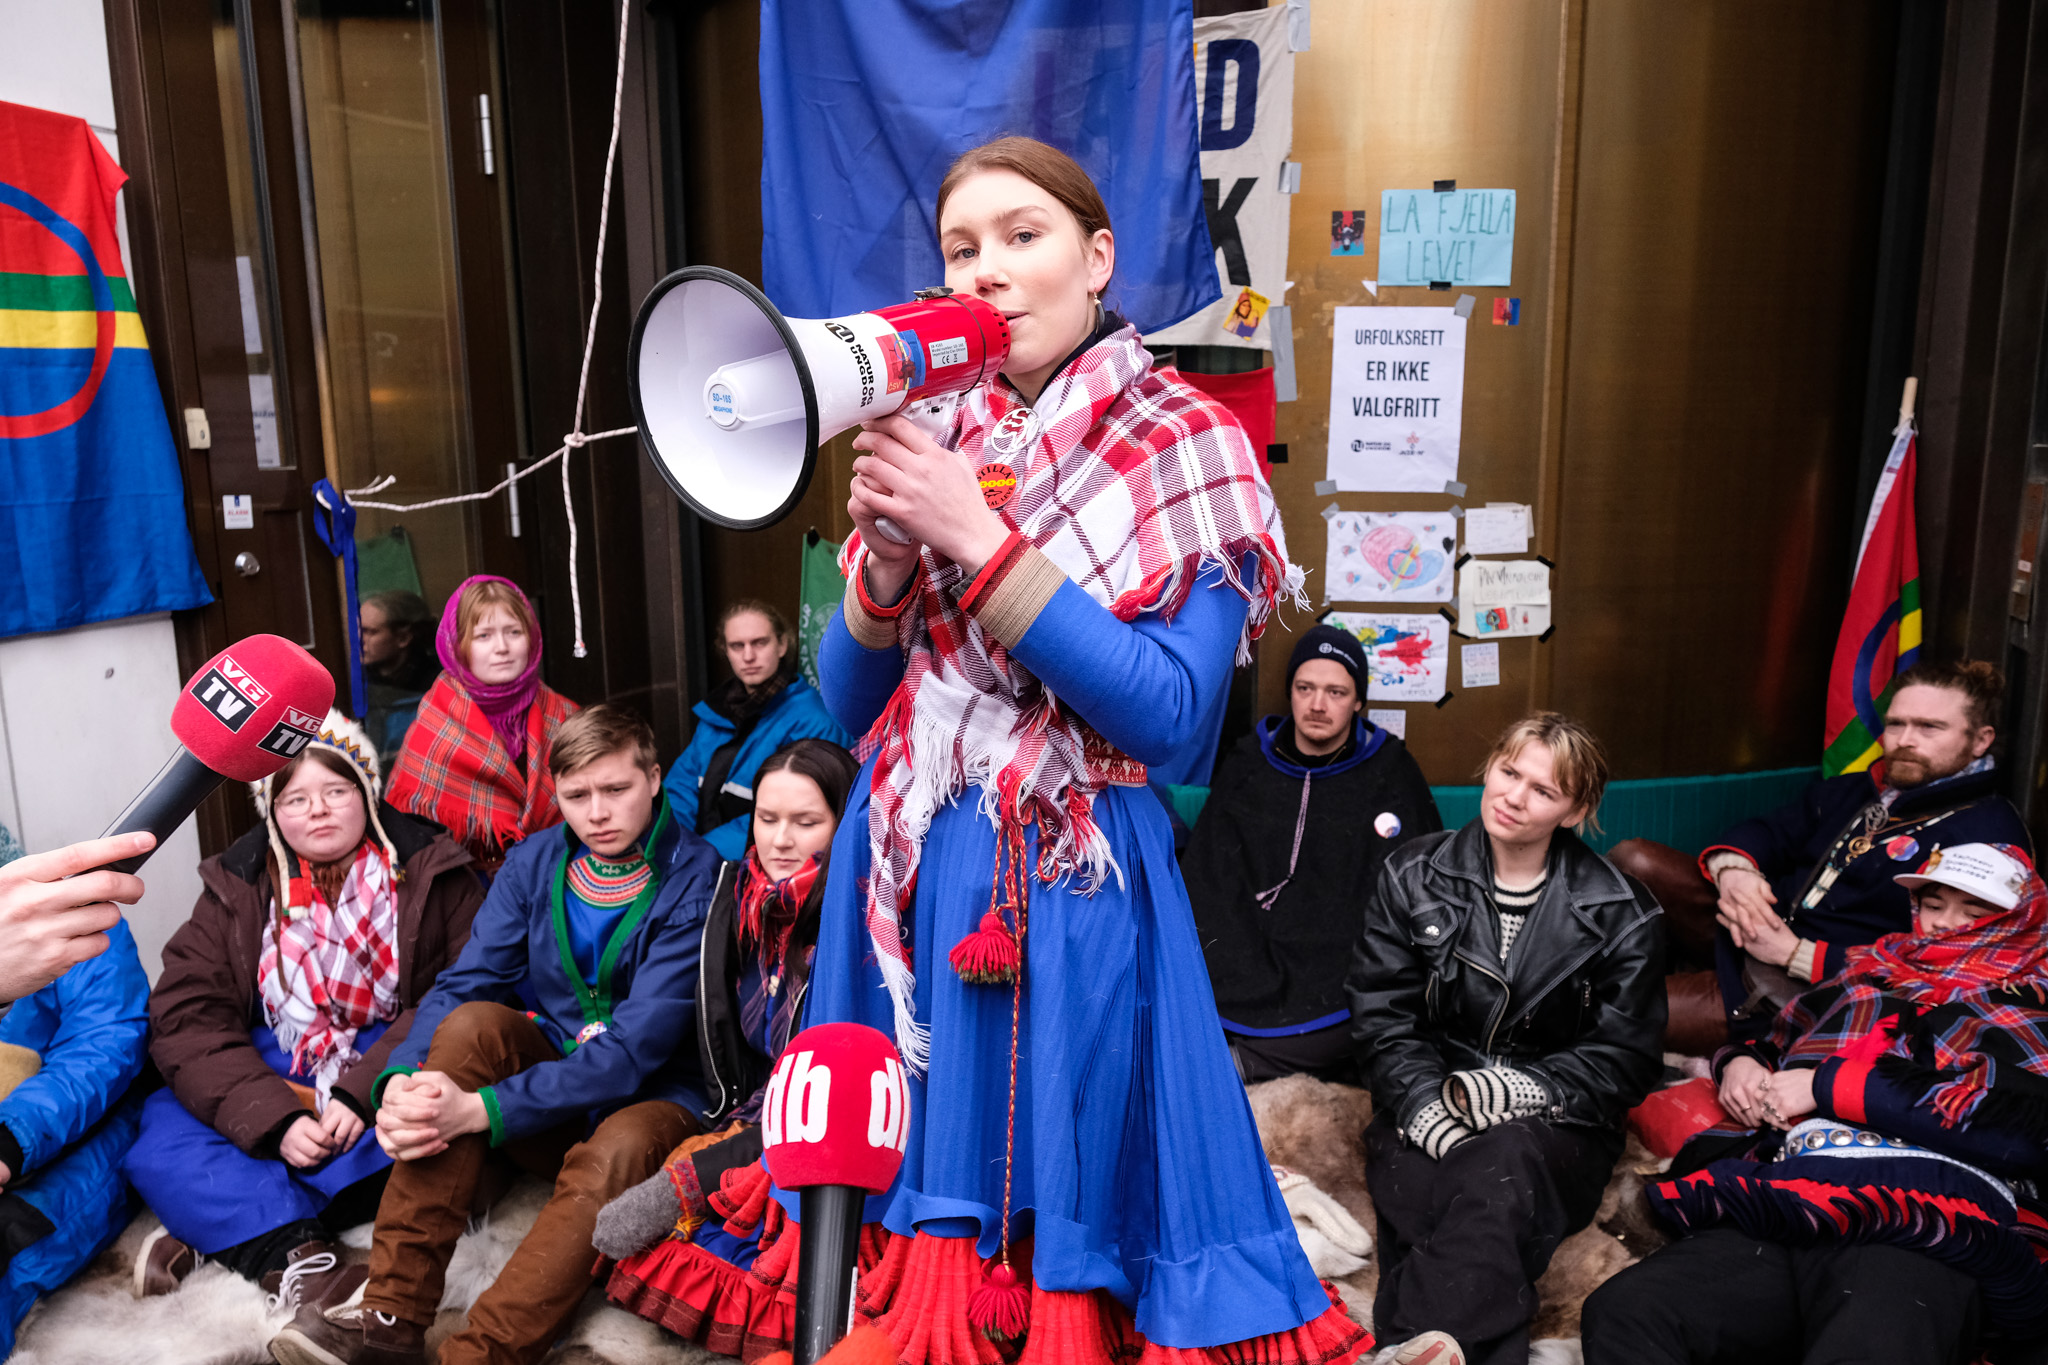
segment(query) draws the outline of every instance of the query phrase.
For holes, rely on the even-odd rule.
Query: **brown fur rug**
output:
[[[1249,1087],[1248,1094],[1268,1159],[1307,1175],[1377,1237],[1377,1222],[1366,1187],[1362,1133],[1372,1114],[1367,1092],[1298,1075]],[[1538,1286],[1543,1302],[1531,1331],[1533,1339],[1575,1339],[1579,1334],[1579,1313],[1585,1297],[1608,1278],[1669,1239],[1652,1222],[1643,1196],[1644,1170],[1654,1168],[1654,1159],[1632,1136],[1614,1171],[1593,1224],[1564,1241]],[[1352,1317],[1369,1327],[1379,1268],[1376,1262],[1337,1282]]]

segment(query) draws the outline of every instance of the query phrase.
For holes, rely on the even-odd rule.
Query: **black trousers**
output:
[[[1257,1037],[1226,1032],[1226,1038],[1241,1080],[1249,1085],[1294,1074],[1307,1074],[1327,1082],[1362,1086],[1363,1080],[1357,1061],[1357,1046],[1350,1036],[1351,1022],[1347,1021],[1307,1033],[1274,1037]]]
[[[1561,1240],[1590,1223],[1624,1145],[1621,1133],[1518,1118],[1458,1144],[1438,1162],[1402,1140],[1390,1117],[1381,1115],[1366,1128],[1367,1182],[1378,1215],[1381,1271],[1374,1312],[1375,1336],[1391,1344],[1433,1329],[1456,1336],[1472,1365],[1523,1365],[1528,1355],[1528,1328],[1540,1304],[1535,1287]]]
[[[1882,1245],[1842,1245],[1796,1248],[1758,1240],[1734,1228],[1712,1228],[1674,1243],[1610,1279],[1589,1297],[1582,1312],[1585,1365],[1849,1365],[1963,1365],[1977,1358],[1980,1301],[1974,1279],[1923,1254]]]

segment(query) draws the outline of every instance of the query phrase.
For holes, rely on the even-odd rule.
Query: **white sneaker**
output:
[[[1465,1365],[1465,1356],[1458,1342],[1448,1334],[1440,1331],[1429,1331],[1398,1344],[1383,1348],[1373,1358],[1372,1365]]]

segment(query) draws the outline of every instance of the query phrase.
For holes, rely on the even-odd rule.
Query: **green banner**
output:
[[[841,546],[811,532],[806,537],[802,554],[798,632],[801,668],[805,678],[814,687],[819,686],[817,658],[824,631],[841,599],[844,585],[836,562]]]

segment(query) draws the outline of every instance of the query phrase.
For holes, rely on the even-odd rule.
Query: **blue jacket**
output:
[[[419,1006],[410,1032],[377,1083],[377,1099],[390,1075],[420,1069],[441,1020],[460,1004],[481,1000],[521,1007],[519,989],[525,982],[539,1025],[565,1054],[483,1089],[494,1146],[567,1123],[593,1121],[631,1103],[666,1099],[700,1115],[705,1103],[693,1033],[700,939],[721,860],[704,841],[680,827],[667,803],[657,806],[650,857],[660,872],[661,882],[644,916],[622,922],[608,955],[617,954],[612,971],[597,984],[600,1005],[609,1015],[606,1030],[579,1045],[574,1041],[587,1022],[581,995],[564,967],[570,952],[555,910],[567,864],[583,847],[565,823],[536,833],[511,850],[476,917],[465,949]]]
[[[735,755],[726,777],[726,787],[751,803],[753,782],[763,761],[783,745],[801,738],[823,738],[850,749],[856,739],[832,718],[819,695],[801,676],[796,676],[758,718]],[[667,773],[665,786],[672,809],[684,829],[697,830],[701,796],[699,788],[714,752],[732,740],[737,732],[734,722],[703,701],[693,708],[699,722],[689,744]],[[741,816],[715,827],[702,835],[727,862],[743,858],[747,846],[749,817]]]
[[[109,931],[110,946],[103,953],[70,969],[60,979],[12,1005],[0,1023],[0,1041],[31,1049],[41,1057],[41,1069],[0,1101],[0,1124],[19,1147],[19,1164],[6,1152],[15,1181],[49,1163],[100,1121],[143,1070],[149,985],[125,918]]]

